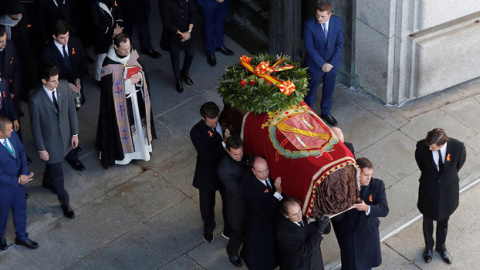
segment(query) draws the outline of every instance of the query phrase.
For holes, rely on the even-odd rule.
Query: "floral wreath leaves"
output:
[[[294,105],[299,105],[303,99],[307,92],[308,80],[307,68],[301,68],[299,63],[295,63],[291,61],[289,56],[279,55],[275,57],[266,54],[252,55],[248,61],[254,68],[263,61],[273,64],[285,57],[285,59],[280,65],[285,66],[293,65],[291,69],[273,73],[274,77],[283,82],[290,81],[294,86],[294,90],[287,94],[280,91],[278,87],[265,79],[260,77],[248,70],[239,62],[226,68],[226,73],[222,75],[218,91],[225,102],[233,106],[239,107],[245,111],[251,111],[257,114],[273,111],[286,109]]]

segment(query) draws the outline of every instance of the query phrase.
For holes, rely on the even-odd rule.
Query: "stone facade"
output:
[[[406,101],[434,93],[476,78],[480,77],[480,23],[480,1],[476,0],[453,1],[452,0],[358,0],[356,5],[355,36],[355,69],[359,79],[359,87],[377,97],[386,103],[400,105]]]

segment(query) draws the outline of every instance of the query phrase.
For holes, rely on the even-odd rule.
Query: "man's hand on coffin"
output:
[[[358,211],[362,211],[367,212],[369,208],[369,204],[368,206],[362,199],[362,202],[361,203],[357,203],[352,206],[358,210]]]
[[[224,140],[226,143],[226,141],[231,135],[230,130],[227,128],[224,133]]]
[[[327,216],[323,216],[318,222],[317,220],[318,225],[317,230],[318,233],[323,234],[325,230],[329,225],[330,224],[330,220]]]
[[[277,192],[280,194],[282,194],[282,190],[283,192],[281,185],[281,177],[277,177],[274,184],[276,191]]]

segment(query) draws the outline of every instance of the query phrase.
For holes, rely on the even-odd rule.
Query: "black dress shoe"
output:
[[[207,243],[212,243],[214,240],[213,234],[211,233],[205,233],[204,236],[204,241]]]
[[[337,120],[330,114],[328,115],[321,114],[321,118],[327,122],[330,126],[337,126],[338,124]]]
[[[242,261],[238,255],[234,254],[230,255],[229,254],[229,259],[231,263],[237,267],[242,267],[243,264]]]
[[[73,209],[68,204],[66,205],[62,205],[62,208],[64,216],[70,219],[73,219],[75,216]]]
[[[78,160],[68,160],[67,158],[68,163],[70,164],[72,168],[78,171],[82,171],[86,169],[85,168],[83,164]]]
[[[30,197],[28,193],[25,193],[26,199],[29,199]]]
[[[216,51],[220,52],[225,55],[233,55],[234,53],[233,51],[224,46],[217,48]]]
[[[8,248],[6,240],[3,236],[1,239],[0,237],[0,250],[6,250]]]
[[[141,53],[144,54],[145,54],[153,58],[157,58],[161,57],[161,54],[158,52],[152,49],[153,50],[146,51],[148,50],[142,50]]]
[[[182,76],[186,83],[186,84],[191,85],[193,85],[193,81],[189,76],[187,73],[182,73]]]
[[[183,88],[183,84],[181,80],[179,79],[177,80],[176,81],[176,90],[177,92],[182,93],[184,89]]]
[[[213,67],[214,66],[216,65],[216,59],[215,54],[209,54],[207,57],[207,61],[209,65]]]
[[[452,260],[446,249],[444,250],[443,251],[443,252],[437,250],[440,254],[442,259],[445,263],[450,265],[451,263],[452,265]]]
[[[21,241],[17,239],[15,239],[15,244],[18,245],[22,245],[26,247],[31,249],[35,249],[39,247],[39,244],[36,242],[30,239],[29,239],[25,241]]]
[[[29,165],[33,162],[32,161],[27,155],[27,165]]]
[[[424,253],[423,254],[423,261],[424,259],[425,263],[427,263],[431,262],[433,254],[432,249],[425,249]]]

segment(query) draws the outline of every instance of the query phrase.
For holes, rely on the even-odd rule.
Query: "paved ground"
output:
[[[233,63],[246,51],[228,38],[225,44],[236,52],[234,57],[217,55],[218,65],[213,68],[207,65],[204,53],[199,47],[191,72],[195,85],[186,87],[184,94],[178,94],[174,89],[174,81],[167,52],[159,61],[141,56],[148,71],[156,128],[159,139],[155,141],[152,159],[148,162],[138,162],[105,170],[100,165],[94,144],[98,113],[99,90],[90,78],[86,79],[85,88],[87,102],[79,112],[81,151],[80,158],[87,168],[85,172],[75,172],[67,163],[63,164],[67,188],[77,217],[71,220],[64,218],[55,195],[40,186],[44,167],[33,148],[28,117],[23,118],[26,150],[34,161],[29,170],[36,172],[35,180],[28,185],[28,230],[32,239],[40,243],[39,249],[32,250],[10,244],[9,250],[0,252],[0,269],[234,269],[225,255],[226,240],[221,237],[222,222],[218,205],[216,237],[212,244],[203,243],[202,224],[199,212],[197,191],[191,186],[196,155],[187,133],[200,118],[198,111],[201,104],[211,100],[221,104],[216,88],[224,67]],[[375,164],[374,176],[385,180],[390,209],[389,216],[382,219],[381,236],[385,237],[418,216],[416,206],[419,172],[414,160],[415,142],[425,136],[427,131],[435,127],[444,127],[449,135],[466,143],[468,158],[460,174],[462,187],[480,178],[480,79],[410,103],[402,107],[386,107],[369,95],[339,86],[335,90],[333,112],[345,134],[346,140],[354,144],[358,157],[369,157]],[[480,187],[476,186],[462,194],[459,208],[452,217],[447,245],[454,261],[452,266],[444,265],[437,253],[432,263],[424,264],[421,258],[423,247],[421,223],[417,221],[382,244],[384,262],[381,269],[476,269],[474,259],[480,249],[474,240],[480,238],[479,217],[476,208]],[[338,264],[339,250],[333,233],[325,237],[322,248],[327,269],[332,269]],[[158,48],[159,31],[159,18],[156,12],[152,17],[154,46]],[[12,222],[10,218],[6,239],[11,244],[14,238]],[[318,99],[315,109],[320,108]]]

